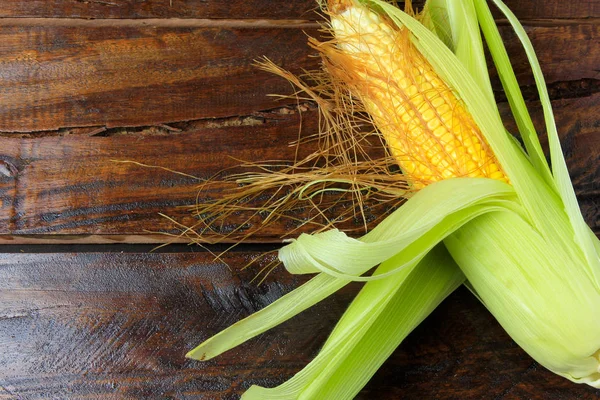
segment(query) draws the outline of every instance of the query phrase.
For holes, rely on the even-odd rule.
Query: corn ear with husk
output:
[[[207,340],[187,355],[192,358],[209,359],[292,317],[354,280],[367,282],[314,360],[286,383],[272,389],[253,387],[243,396],[249,399],[334,398],[352,398],[394,349],[447,295],[464,282],[493,314],[511,337],[541,365],[573,381],[600,387],[600,244],[581,216],[563,156],[539,64],[521,25],[500,0],[492,0],[504,13],[522,41],[532,67],[544,111],[552,169],[548,165],[490,10],[484,0],[429,0],[418,18],[380,0],[330,0],[327,8],[333,40],[323,43],[312,39],[312,45],[322,53],[324,70],[332,77],[332,82],[370,116],[390,154],[402,170],[414,194],[405,204],[358,240],[335,229],[312,235],[303,234],[279,251],[279,258],[291,274],[317,274],[309,282],[255,314]],[[482,46],[485,39],[505,90],[525,148],[503,127],[490,84]]]

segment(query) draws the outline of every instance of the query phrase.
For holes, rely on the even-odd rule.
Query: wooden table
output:
[[[287,82],[253,68],[252,61],[263,56],[294,72],[318,66],[306,44],[306,34],[317,34],[313,0],[280,1],[130,0],[99,1],[5,0],[0,4],[0,222],[0,399],[78,398],[137,399],[233,399],[251,384],[276,385],[300,370],[318,351],[328,333],[360,286],[354,284],[285,324],[210,362],[186,361],[184,353],[205,338],[266,305],[306,280],[277,269],[260,287],[250,282],[256,270],[240,270],[253,256],[277,247],[289,226],[278,224],[228,253],[221,263],[200,247],[175,244],[151,253],[153,246],[167,239],[157,232],[175,232],[175,226],[157,213],[161,211],[188,225],[195,220],[182,205],[194,204],[198,180],[164,170],[114,162],[132,160],[207,178],[241,159],[251,161],[292,158],[294,149],[286,145],[297,136],[300,123],[308,135],[318,129],[313,105],[274,100],[266,94],[291,92]],[[519,349],[468,291],[460,288],[409,336],[358,397],[362,399],[597,399],[599,392],[550,374]],[[524,23],[537,51],[546,75],[568,163],[584,215],[596,233],[600,233],[600,23],[600,1],[512,1],[507,2]],[[499,22],[538,127],[543,122],[524,55],[505,21]],[[499,104],[510,128],[506,102]]]

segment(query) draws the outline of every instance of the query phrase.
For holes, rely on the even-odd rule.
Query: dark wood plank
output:
[[[0,340],[3,350],[0,365],[1,386],[13,396],[50,396],[54,398],[112,395],[122,398],[159,398],[168,395],[209,396],[216,399],[229,398],[248,384],[247,375],[265,383],[281,380],[281,374],[290,374],[307,362],[326,336],[328,328],[340,314],[349,298],[343,294],[317,308],[321,318],[300,317],[296,323],[303,323],[313,335],[309,336],[295,326],[282,335],[269,334],[254,341],[242,351],[234,351],[220,359],[205,364],[184,359],[184,353],[197,343],[246,315],[263,307],[304,280],[283,274],[259,287],[249,283],[253,273],[234,272],[256,255],[246,254],[228,256],[226,261],[235,266],[234,271],[205,253],[182,255],[48,254],[40,259],[40,255],[3,255],[0,262],[1,285]],[[281,357],[279,364],[267,362],[277,354]]]
[[[275,106],[267,94],[289,92],[289,84],[271,74],[258,71],[252,62],[264,56],[283,66],[295,70],[316,65],[317,59],[307,57],[310,53],[306,39],[305,25],[289,28],[289,24],[230,25],[209,23],[175,24],[168,22],[149,25],[144,22],[128,24],[108,21],[33,21],[15,19],[10,22],[0,19],[0,40],[3,44],[0,52],[0,131],[39,131],[78,126],[136,126],[211,117],[242,115]]]
[[[540,62],[545,78],[548,83],[564,81],[577,81],[583,79],[591,79],[598,80],[598,65],[600,65],[600,24],[593,21],[585,22],[581,21],[577,23],[569,23],[560,25],[546,24],[537,25],[533,24],[524,26],[533,45]],[[526,56],[518,39],[510,26],[501,26],[501,32],[514,69],[521,85],[529,85],[534,83]]]
[[[4,243],[74,243],[125,242],[132,243],[163,242],[171,239],[155,231],[178,233],[180,228],[158,214],[166,213],[189,227],[196,222],[188,207],[195,203],[196,197],[217,199],[223,196],[225,190],[238,189],[235,183],[226,184],[215,178],[210,188],[197,189],[199,185],[223,169],[230,168],[221,176],[249,170],[236,168],[241,161],[292,160],[297,150],[288,144],[299,136],[300,116],[288,107],[237,119],[199,121],[185,124],[186,132],[177,132],[161,127],[123,133],[120,129],[102,132],[102,136],[60,135],[37,138],[5,139],[8,149],[0,159],[3,175],[0,179],[1,214],[7,216],[2,225],[24,231],[17,238],[12,235],[1,236]],[[295,236],[300,231],[311,231],[314,227],[305,223],[306,215],[295,213],[300,220],[282,222],[266,229],[250,241],[280,242],[283,231]],[[302,125],[310,132],[316,132],[317,113],[313,109],[302,116],[307,119]],[[237,215],[220,228],[225,232],[243,223],[245,216]],[[38,181],[42,185],[32,191],[21,186],[22,179]],[[363,232],[363,225],[356,220],[349,225]],[[123,162],[127,160],[149,164],[145,166]],[[314,146],[303,147],[303,152],[314,151]],[[205,128],[221,124],[223,129]],[[186,237],[174,240],[187,242]],[[31,211],[16,211],[24,207]],[[44,208],[41,213],[32,210]],[[241,231],[248,232],[249,225]],[[238,241],[229,237],[228,242]],[[13,148],[10,143],[19,144]]]
[[[5,172],[0,178],[0,240],[6,243],[41,242],[161,242],[167,239],[163,236],[150,235],[146,230],[174,232],[174,225],[157,214],[162,211],[188,226],[195,222],[187,210],[177,206],[194,204],[199,181],[163,170],[113,162],[112,160],[130,160],[172,169],[205,179],[222,170],[239,164],[239,160],[258,162],[271,159],[292,160],[296,149],[287,145],[298,136],[299,115],[286,108],[276,112],[257,114],[251,117],[225,121],[224,125],[240,125],[206,129],[206,120],[182,126],[183,132],[173,132],[160,127],[143,131],[112,130],[107,137],[78,135],[14,138],[3,138],[0,160]],[[600,136],[597,132],[600,125],[600,93],[589,97],[560,99],[553,103],[572,177],[588,222],[596,232],[600,232],[600,211],[597,203],[600,180]],[[299,224],[282,221],[262,231],[253,240],[258,241],[277,242]],[[317,132],[317,117],[314,109],[302,113],[303,132],[308,135]],[[535,122],[541,129],[543,119],[539,107],[531,103]],[[202,196],[218,198],[223,187],[216,186]],[[514,131],[505,102],[501,107],[510,129]],[[232,217],[231,225],[242,223],[239,217]],[[309,231],[315,227],[305,226],[294,232]]]
[[[103,137],[90,137],[73,135],[15,139],[3,138],[3,147],[0,154],[9,176],[0,176],[0,197],[2,201],[0,229],[4,235],[79,235],[78,241],[147,241],[145,230],[170,230],[175,227],[157,213],[162,212],[173,216],[188,226],[196,222],[188,212],[177,207],[194,204],[199,184],[224,169],[238,165],[240,160],[259,161],[274,159],[291,160],[296,150],[287,144],[298,137],[299,114],[260,113],[245,120],[248,125],[209,129],[188,125],[185,132],[172,132],[166,129]],[[163,170],[119,163],[111,160],[129,160],[163,167],[194,175],[200,180]],[[304,126],[308,132],[316,132],[317,114],[313,111],[304,116]],[[280,225],[264,232],[267,237],[279,237],[285,227]],[[219,191],[213,193],[204,192],[203,196],[219,197]],[[164,235],[153,240],[165,241]],[[66,240],[58,236],[49,240]]]
[[[31,0],[27,1],[15,0],[4,0],[0,6],[0,14],[4,17],[86,18],[216,18],[239,19],[255,18],[262,19],[317,19],[316,15],[313,11],[316,7],[316,0],[305,0],[273,3],[267,0],[235,1],[225,2],[218,1],[184,0],[165,1],[161,0],[149,0],[141,2],[133,0],[89,1]],[[520,19],[539,19],[596,18],[600,17],[600,2],[596,0],[586,1],[529,1],[507,0],[506,3]],[[425,0],[413,0],[415,8],[420,9]]]
[[[68,127],[101,126],[142,126],[203,118],[243,115],[274,106],[272,100],[265,95],[272,93],[289,93],[289,86],[283,80],[259,71],[251,65],[254,60],[266,55],[277,64],[295,71],[317,67],[318,59],[308,56],[311,52],[306,44],[306,26],[282,23],[276,27],[272,24],[242,25],[234,23],[160,21],[149,25],[145,22],[98,20],[40,20],[0,20],[0,67],[4,72],[0,76],[0,131],[43,131]],[[548,82],[575,81],[583,79],[597,79],[597,67],[600,63],[600,24],[581,23],[573,25],[528,27],[528,31],[538,52]],[[503,29],[522,86],[533,83],[524,53],[506,25]]]
[[[0,398],[114,398],[143,399],[188,398],[234,399],[251,384],[274,386],[293,375],[312,359],[359,286],[348,287],[296,318],[211,361],[203,363],[184,359],[185,352],[197,343],[247,315],[267,305],[305,280],[279,270],[259,287],[249,282],[257,270],[238,271],[257,253],[229,254],[225,259],[232,268],[213,260],[207,253],[169,254],[139,254],[57,253],[53,254],[3,254],[0,258],[0,351]],[[541,368],[513,343],[485,309],[465,290],[461,289],[440,306],[400,347],[375,376],[358,398],[452,399],[466,398],[593,399],[596,391],[583,385],[575,385]]]
[[[571,18],[576,19],[596,18],[600,17],[600,1],[596,0],[589,0],[563,1],[559,0],[537,1],[505,0],[504,2],[515,14],[519,19],[567,19]]]
[[[144,1],[130,0],[93,0],[87,1],[71,0],[67,1],[57,0],[4,0],[0,6],[0,14],[4,17],[35,17],[58,18],[112,18],[117,19],[132,18],[205,18],[250,19],[300,19],[315,18],[313,11],[316,7],[316,2],[312,0],[281,1],[275,4],[268,0],[223,1],[213,0],[148,0]]]
[[[590,19],[600,17],[600,1],[596,0],[563,1],[559,0],[533,1],[511,0],[504,0],[504,2],[515,15],[522,21],[526,23],[530,23],[534,20],[538,20],[542,23],[559,24],[565,21],[559,20],[578,19]],[[495,17],[499,20],[504,20],[505,16],[493,5],[493,1],[489,0],[488,3]],[[414,9],[421,10],[425,0],[413,0]]]

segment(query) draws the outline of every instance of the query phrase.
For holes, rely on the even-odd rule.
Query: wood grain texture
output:
[[[259,287],[250,282],[258,269],[240,271],[260,250],[276,248],[282,235],[299,227],[299,222],[275,224],[225,257],[228,267],[196,247],[170,246],[158,253],[146,254],[150,247],[131,243],[164,243],[165,237],[148,231],[175,231],[173,225],[157,214],[162,211],[189,225],[196,221],[180,206],[194,203],[198,180],[163,170],[113,162],[126,159],[160,166],[206,178],[243,160],[292,159],[295,150],[287,144],[296,138],[301,124],[305,135],[317,132],[317,114],[310,104],[302,104],[302,119],[291,102],[275,102],[266,94],[291,92],[288,83],[252,68],[252,61],[266,54],[276,63],[297,72],[318,65],[306,45],[306,33],[315,34],[314,1],[116,0],[5,0],[0,3],[0,245],[0,288],[0,399],[235,399],[252,384],[275,386],[292,376],[313,358],[360,285],[352,285],[294,319],[212,361],[202,363],[186,360],[182,355],[194,345],[285,294],[306,280],[278,270]],[[456,399],[535,400],[598,399],[598,390],[574,384],[545,370],[524,353],[467,290],[460,288],[410,335],[356,398],[362,399]],[[564,150],[584,216],[596,234],[600,234],[600,50],[600,1],[507,1],[530,33],[548,81]],[[527,101],[534,107],[535,124],[542,128],[542,118],[524,55],[505,20],[496,12]],[[509,128],[514,130],[504,99],[499,95],[501,113]],[[220,197],[223,188],[216,186],[204,196]],[[117,243],[108,247],[73,243]]]
[[[314,19],[318,16],[313,12],[316,7],[316,0],[281,1],[257,0],[224,2],[215,0],[175,0],[171,1],[157,0],[138,1],[134,0],[113,0],[109,1],[97,0],[82,1],[78,0],[63,1],[59,0],[4,0],[0,6],[0,14],[4,17],[85,18],[109,18],[113,19],[134,18],[207,18],[248,19],[252,18],[267,19]],[[597,0],[560,2],[554,1],[532,1],[508,0],[504,2],[521,19],[563,19],[572,18],[579,19],[600,17],[600,4]],[[413,4],[419,10],[424,0],[414,0]],[[401,6],[405,3],[399,0]]]
[[[247,28],[216,27],[126,26],[94,21],[69,24],[32,24],[18,19],[8,23],[0,21],[0,40],[3,44],[0,50],[0,131],[40,131],[76,126],[138,126],[202,118],[242,115],[272,107],[275,103],[266,94],[289,92],[289,84],[271,74],[263,73],[252,65],[254,61],[264,56],[285,67],[294,70],[316,64],[307,57],[310,52],[306,43],[306,34],[299,28],[289,29],[260,26]]]
[[[0,19],[0,70],[0,131],[43,131],[69,127],[104,126],[108,127],[143,126],[196,119],[243,115],[273,107],[272,93],[290,93],[289,85],[280,78],[259,71],[252,65],[253,61],[265,56],[284,68],[299,72],[303,69],[314,69],[318,63],[306,43],[306,34],[317,34],[306,26],[261,24],[190,22],[137,22],[101,20],[51,21],[46,20]],[[530,26],[527,30],[536,49],[548,82],[591,80],[598,87],[598,66],[600,62],[600,24],[589,23],[555,26]],[[508,26],[502,27],[520,84],[527,86],[533,83],[525,55]]]
[[[354,284],[290,321],[211,361],[203,363],[184,359],[184,353],[200,341],[270,303],[306,280],[279,271],[258,287],[249,282],[256,270],[238,271],[255,253],[229,254],[225,260],[232,268],[216,262],[206,253],[170,254],[145,254],[58,253],[54,254],[4,254],[0,260],[0,340],[3,350],[0,356],[1,398],[71,398],[157,399],[172,398],[233,399],[251,384],[273,386],[292,376],[314,357],[337,319],[360,286]],[[467,291],[462,289],[453,295],[404,342],[360,395],[358,399],[456,399],[460,398],[533,399],[595,398],[596,392],[587,386],[573,384],[541,368],[511,341],[489,314]]]
[[[87,1],[77,0],[32,0],[28,1],[14,0],[4,0],[0,6],[0,14],[4,17],[34,17],[57,18],[109,18],[113,19],[164,18],[193,18],[264,19],[297,19],[316,18],[312,12],[317,3],[313,0],[279,1],[275,3],[267,0],[231,1],[227,2],[215,0],[148,0],[144,1],[134,0],[91,0]]]
[[[317,119],[315,110],[308,110],[300,115],[289,109],[280,109],[275,112],[258,114],[245,118],[230,120],[221,128],[206,128],[206,121],[180,126],[185,130],[177,132],[159,128],[124,133],[120,130],[108,131],[108,137],[77,135],[13,138],[3,138],[3,147],[0,151],[0,162],[4,163],[7,176],[0,175],[0,241],[7,243],[40,242],[163,242],[166,237],[148,234],[147,230],[174,232],[174,225],[157,213],[163,212],[190,226],[195,222],[188,210],[178,206],[194,204],[199,181],[164,170],[117,163],[111,160],[130,160],[177,170],[206,180],[223,169],[238,165],[240,160],[255,162],[277,159],[292,160],[296,149],[288,144],[297,138],[301,116],[304,134],[309,135],[317,131]],[[600,233],[600,215],[598,207],[600,180],[600,93],[589,97],[555,100],[553,105],[572,177],[587,220],[596,233]],[[269,227],[252,239],[256,241],[278,242],[285,233],[298,228],[293,234],[311,230],[310,226],[300,227],[297,222],[282,221]],[[531,103],[535,123],[543,132],[543,118],[539,107]],[[204,197],[218,198],[221,189],[216,185],[212,191],[203,193]],[[508,107],[503,103],[501,110],[511,130],[516,129],[510,123]],[[229,221],[234,226],[243,222],[240,218]],[[355,228],[362,226],[357,220]]]
[[[593,21],[568,24],[543,24],[538,26],[532,25],[525,26],[526,31],[534,47],[544,74],[545,78],[548,83],[563,81],[575,81],[587,78],[598,80],[598,65],[600,65],[600,24]],[[505,26],[500,29],[514,69],[518,79],[521,85],[529,85],[534,83],[526,56],[518,39],[510,27]]]
[[[579,19],[596,18],[600,17],[600,2],[596,0],[557,1],[533,1],[511,0],[505,0],[504,2],[515,14],[520,20],[529,19]],[[492,9],[499,18],[500,13],[492,5]]]
[[[239,165],[239,160],[258,161],[273,159],[293,159],[295,150],[287,144],[298,137],[299,114],[262,113],[252,117],[247,125],[211,129],[188,126],[184,133],[158,129],[153,132],[128,134],[103,137],[91,137],[71,135],[16,139],[3,138],[4,145],[1,158],[16,172],[13,176],[0,176],[1,219],[2,233],[10,235],[46,235],[55,234],[78,235],[114,235],[116,240],[123,240],[122,235],[145,235],[144,230],[171,230],[174,226],[157,214],[161,212],[171,215],[189,225],[195,223],[188,212],[176,207],[194,204],[198,185],[223,169]],[[114,162],[114,160],[129,160],[163,167],[194,175],[199,179],[183,176],[164,170]],[[306,118],[305,128],[310,132],[316,131],[316,116],[313,110]],[[283,226],[275,230],[265,231],[265,236],[280,236]],[[202,196],[218,197],[219,193],[206,193]]]

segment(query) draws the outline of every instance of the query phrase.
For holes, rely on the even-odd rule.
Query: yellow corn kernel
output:
[[[358,96],[386,141],[390,152],[415,188],[421,188],[430,183],[454,177],[488,177],[509,182],[498,162],[471,116],[463,104],[437,74],[425,58],[411,45],[408,32],[397,27],[355,0],[330,0],[328,5],[331,16],[331,25],[337,48],[342,51],[332,61],[330,68],[332,74],[339,72],[340,77],[349,85],[353,95]]]

